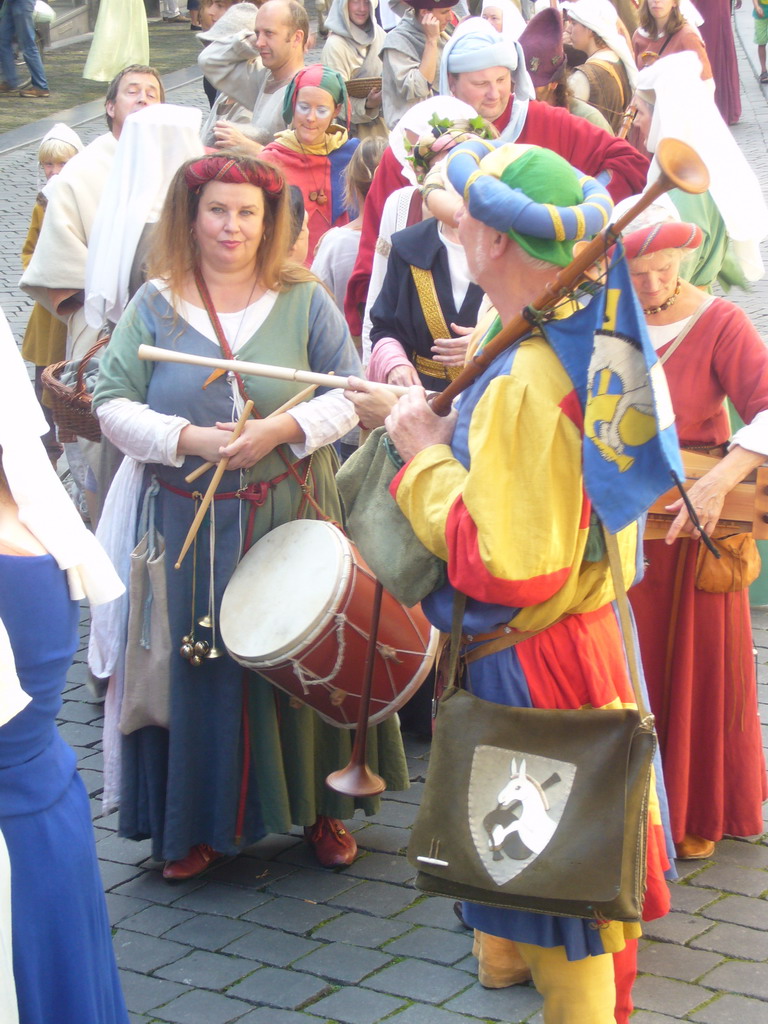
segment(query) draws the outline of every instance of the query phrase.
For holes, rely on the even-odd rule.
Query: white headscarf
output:
[[[525,65],[525,58],[519,41],[509,44],[486,19],[472,17],[462,22],[445,45],[440,62],[439,90],[442,95],[450,95],[448,73],[457,74],[468,71],[477,71],[492,67],[505,67],[509,69],[513,78],[514,100],[510,121],[501,136],[502,141],[511,142],[516,140],[523,128],[527,114],[528,102],[535,97],[535,89]]]
[[[711,87],[701,79],[701,66],[698,56],[690,50],[664,57],[638,73],[637,92],[654,94],[653,115],[646,145],[653,154],[663,138],[676,138],[690,145],[702,159],[710,174],[710,193],[723,219],[736,256],[748,281],[759,280],[765,273],[758,245],[768,234],[768,210],[757,178],[736,143],[715,104]],[[658,161],[654,157],[648,177],[649,184],[660,176]]]
[[[618,56],[626,71],[630,87],[634,90],[637,77],[637,65],[624,37],[617,27],[618,13],[609,0],[571,0],[562,4],[563,12],[602,38],[608,47]]]
[[[430,119],[436,114],[441,118],[447,118],[451,120],[470,119],[476,117],[477,113],[474,108],[450,95],[436,95],[417,103],[407,111],[394,127],[389,137],[389,144],[401,167],[402,172],[410,184],[417,185],[414,169],[407,158],[408,154],[405,144],[406,139],[405,130],[411,131],[419,136],[429,133],[430,128]]]
[[[90,326],[98,330],[106,320],[116,323],[128,302],[130,275],[138,243],[145,225],[158,219],[172,177],[183,161],[202,155],[204,150],[200,137],[201,112],[195,109],[167,104],[152,104],[130,115],[123,126],[118,143],[114,163],[98,208],[89,242],[86,275],[85,317]]]
[[[526,22],[518,7],[510,0],[483,0],[481,11],[483,13],[489,8],[494,8],[500,10],[502,14],[502,24],[501,35],[510,44],[515,43],[526,27]]]
[[[39,160],[39,151],[45,143],[51,141],[63,142],[73,147],[78,154],[84,150],[83,143],[75,131],[63,122],[58,122],[47,132],[41,141],[35,161],[38,187],[39,191],[43,191],[47,186]],[[57,176],[53,176],[49,181],[55,181]],[[49,198],[47,190],[44,195]]]
[[[349,0],[333,0],[325,20],[325,30],[348,39],[360,46],[369,46],[375,41],[377,33],[376,9],[379,0],[368,0],[370,15],[370,20],[366,25],[360,26],[353,23],[349,17],[348,6]]]
[[[3,469],[21,521],[67,573],[71,598],[80,600],[87,596],[92,605],[111,601],[121,594],[124,588],[102,548],[83,523],[52,466],[41,440],[48,426],[36,398],[25,366],[4,314],[0,308],[0,443]],[[0,724],[17,714],[29,701],[20,689],[7,631],[0,621]]]
[[[48,426],[37,401],[25,366],[2,310],[0,310],[0,440],[4,472],[21,521],[68,574],[70,593],[73,599],[80,600],[87,596],[92,604],[106,603],[120,595],[124,588],[101,547],[82,521],[53,468],[40,438],[48,431]]]
[[[62,142],[71,146],[78,152],[82,152],[83,148],[83,143],[75,131],[63,122],[58,122],[47,132],[41,141],[40,146],[47,142],[54,141]]]

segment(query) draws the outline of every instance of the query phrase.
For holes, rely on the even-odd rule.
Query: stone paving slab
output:
[[[765,1024],[767,1017],[765,1005],[754,1000],[729,995],[725,995],[710,1003],[705,1007],[693,1013],[689,1019],[704,1024]]]

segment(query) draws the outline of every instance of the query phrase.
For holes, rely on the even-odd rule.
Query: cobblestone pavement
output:
[[[530,986],[487,992],[476,981],[469,934],[460,930],[448,900],[421,896],[413,886],[413,872],[403,854],[427,767],[428,743],[410,735],[406,743],[413,784],[409,792],[387,794],[378,817],[353,821],[362,856],[347,870],[336,873],[318,869],[299,835],[271,836],[202,880],[171,887],[163,882],[145,844],[118,838],[116,813],[102,818],[101,708],[86,688],[87,615],[83,612],[81,648],[70,672],[61,718],[62,733],[78,752],[82,775],[92,798],[96,836],[122,977],[132,1022],[181,1024],[377,1024],[477,1024],[481,1021],[541,1024],[540,998]],[[681,879],[673,885],[673,913],[646,928],[640,954],[640,976],[635,988],[635,1024],[668,1024],[680,1020],[711,1024],[765,1024],[768,1017],[768,848],[765,840],[720,842],[711,861],[680,865]],[[35,193],[34,144],[5,154],[0,134],[0,300],[19,338],[28,316],[28,303],[17,289],[18,257]],[[751,66],[740,51],[744,114],[734,133],[764,181],[766,177],[768,108]],[[763,721],[768,723],[768,609],[755,612],[754,636],[760,664],[759,691]],[[765,337],[768,283],[763,282],[750,296],[734,296],[752,316]],[[172,90],[172,101],[204,105],[199,82],[190,82]],[[87,142],[102,130],[100,117],[81,128]],[[752,59],[751,18],[742,18]]]

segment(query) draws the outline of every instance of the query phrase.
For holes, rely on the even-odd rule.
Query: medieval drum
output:
[[[240,561],[225,591],[220,612],[220,633],[230,655],[245,667],[261,674],[276,686],[311,706],[330,724],[346,728],[356,727],[376,580],[348,538],[331,523],[303,519],[279,526],[256,543]],[[374,725],[389,717],[409,699],[424,680],[434,661],[438,637],[418,607],[406,608],[384,590],[378,633],[369,722]]]

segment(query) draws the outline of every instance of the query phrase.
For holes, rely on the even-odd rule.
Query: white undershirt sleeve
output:
[[[358,418],[353,406],[344,396],[344,390],[335,389],[290,409],[288,414],[294,418],[306,435],[304,442],[289,445],[296,458],[303,458],[325,445],[332,443],[342,437],[358,423]]]
[[[179,467],[183,464],[185,456],[177,454],[179,436],[183,428],[191,423],[185,418],[156,412],[146,405],[123,398],[116,398],[106,402],[98,408],[97,413],[102,430],[109,440],[125,454],[141,463],[157,463],[170,466]]]
[[[731,446],[738,445],[745,449],[764,455],[768,457],[768,409],[758,413],[751,423],[739,429],[734,435],[731,441]]]

